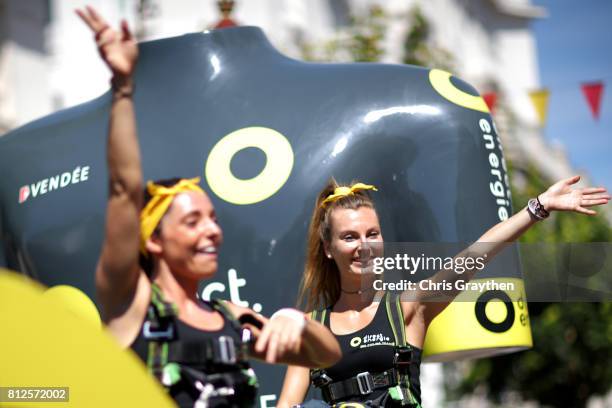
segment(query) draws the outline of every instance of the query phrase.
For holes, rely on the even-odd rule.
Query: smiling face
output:
[[[367,246],[368,243],[382,243],[383,239],[377,213],[373,208],[363,206],[356,209],[335,208],[330,215],[330,239],[325,244],[326,256],[333,258],[340,272],[341,278],[351,276],[356,277],[361,276],[364,268],[371,266],[374,254],[372,248]]]
[[[147,249],[166,263],[174,274],[193,279],[204,279],[212,277],[218,268],[218,250],[223,240],[222,231],[217,222],[214,208],[208,196],[200,192],[190,191],[179,194],[174,198],[170,207],[160,223],[160,232],[151,237],[147,244]]]

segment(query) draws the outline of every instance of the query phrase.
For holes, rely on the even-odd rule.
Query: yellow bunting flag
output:
[[[544,126],[546,122],[547,110],[548,107],[549,93],[548,89],[545,88],[540,90],[530,92],[529,95],[531,99],[537,114],[540,126]]]

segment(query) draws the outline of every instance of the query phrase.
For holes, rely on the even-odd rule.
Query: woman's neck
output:
[[[342,276],[341,277],[341,291],[340,296],[334,307],[334,311],[338,311],[355,310],[360,311],[370,306],[373,302],[377,292],[373,287],[374,276],[370,277],[370,275],[357,275],[347,274]]]
[[[187,303],[193,303],[197,302],[198,281],[178,276],[171,272],[167,265],[163,262],[159,262],[154,270],[153,280],[161,289],[166,300],[173,302],[180,310],[184,310]]]
[[[338,300],[334,306],[333,309],[334,312],[342,312],[351,310],[359,312],[366,308],[370,307],[373,303],[376,297],[377,292],[374,290],[368,290],[362,293],[348,293],[342,292]]]
[[[223,318],[218,312],[204,309],[200,306],[197,298],[198,280],[187,279],[179,275],[172,273],[167,265],[162,261],[158,261],[154,270],[153,280],[161,289],[166,301],[172,302],[178,309],[178,319],[197,329],[207,331],[214,331],[221,330],[224,324]]]

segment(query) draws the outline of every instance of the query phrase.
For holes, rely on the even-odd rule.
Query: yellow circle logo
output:
[[[459,89],[453,85],[450,79],[452,74],[438,69],[432,69],[429,73],[429,79],[432,86],[436,92],[449,101],[459,106],[489,114],[489,110],[484,100],[481,96],[469,94]]]
[[[361,344],[362,340],[361,337],[357,337],[359,336],[352,338],[350,341],[350,346],[353,347],[357,347]]]
[[[214,146],[209,155],[205,167],[205,177],[212,191],[222,199],[233,204],[242,205],[253,204],[265,200],[277,192],[286,182],[291,172],[294,161],[294,156],[292,148],[286,137],[273,129],[262,127],[248,127],[233,132],[225,136]],[[230,166],[231,161],[235,154],[244,149],[251,147],[259,149],[266,155],[266,163],[264,169],[255,177],[245,180],[237,178],[232,172]]]

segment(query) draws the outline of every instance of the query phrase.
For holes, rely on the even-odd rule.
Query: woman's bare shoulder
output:
[[[132,344],[138,335],[146,314],[151,298],[151,284],[147,276],[142,271],[132,294],[124,299],[121,304],[117,303],[111,305],[107,305],[103,318],[107,329],[119,343],[123,347],[127,348]]]

